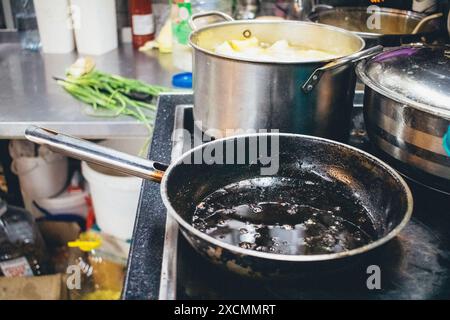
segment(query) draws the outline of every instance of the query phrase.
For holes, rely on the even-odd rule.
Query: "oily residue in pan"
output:
[[[299,178],[275,177],[261,177],[240,181],[226,186],[208,195],[197,205],[192,220],[192,225],[199,230],[221,241],[244,248],[265,252],[290,255],[306,255],[336,253],[360,247],[377,239],[375,228],[368,212],[348,187],[338,181],[326,180],[319,176],[313,174]]]

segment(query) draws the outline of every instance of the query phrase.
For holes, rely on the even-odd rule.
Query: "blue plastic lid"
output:
[[[183,73],[175,74],[172,78],[172,85],[176,87],[185,88],[192,88],[192,73],[190,72],[187,72]]]
[[[447,132],[444,136],[443,141],[443,146],[448,155],[450,156],[450,127],[449,125]]]

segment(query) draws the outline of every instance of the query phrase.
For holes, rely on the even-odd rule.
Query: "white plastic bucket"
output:
[[[110,234],[121,239],[131,239],[138,203],[142,179],[134,177],[122,175],[112,170],[95,165],[82,162],[82,174],[88,182],[91,194],[97,224],[103,232]],[[107,140],[99,144],[131,154],[137,155],[145,143],[145,139],[124,139],[122,140]]]

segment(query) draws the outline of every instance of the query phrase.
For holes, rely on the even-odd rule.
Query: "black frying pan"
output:
[[[27,129],[25,134],[27,139],[73,157],[102,165],[142,178],[161,182],[161,195],[168,212],[178,223],[185,238],[195,249],[209,260],[239,274],[266,278],[298,276],[309,270],[333,269],[349,263],[356,258],[384,244],[396,236],[410,219],[413,207],[411,192],[401,176],[385,163],[365,152],[338,142],[310,136],[291,134],[256,134],[236,136],[207,143],[191,150],[168,166],[115,151],[86,141],[33,126]],[[192,217],[204,198],[217,190],[237,182],[261,177],[261,168],[268,165],[257,158],[252,158],[250,145],[268,140],[277,143],[276,147],[269,148],[268,152],[277,157],[279,164],[279,169],[273,179],[304,181],[315,180],[328,185],[329,196],[342,193],[352,196],[367,211],[369,219],[364,222],[352,217],[348,212],[341,212],[357,227],[365,228],[370,220],[372,241],[368,243],[348,250],[336,252],[297,254],[288,254],[251,249],[233,244],[207,234],[192,226]],[[269,185],[261,193],[280,200],[284,191],[280,191]],[[306,184],[294,186],[290,189],[301,195]],[[236,146],[246,146],[245,159],[237,151]],[[213,155],[216,159],[215,164],[211,164],[205,154]],[[313,192],[323,201],[328,201],[321,192]],[[226,163],[238,163],[239,156],[242,164],[217,164],[221,162]],[[265,222],[263,217],[261,223]]]

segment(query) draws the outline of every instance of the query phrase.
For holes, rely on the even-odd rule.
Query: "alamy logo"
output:
[[[87,263],[81,260],[77,265],[71,265],[67,267],[66,272],[68,275],[66,282],[67,288],[70,290],[81,290],[82,276],[84,274],[88,277],[90,277],[93,273],[93,267]]]
[[[219,130],[210,130],[203,132],[197,128],[201,128],[201,124],[197,122],[192,137],[190,131],[183,129],[177,129],[173,134],[173,138],[179,137],[183,137],[184,141],[190,141],[192,145],[186,146],[190,149],[203,144],[212,140],[211,136],[217,138],[236,136],[236,139],[229,139],[214,143],[208,144],[201,149],[194,151],[192,157],[185,158],[183,163],[188,164],[206,164],[210,165],[215,164],[236,165],[257,164],[261,167],[260,170],[261,175],[277,175],[279,168],[279,139],[278,130],[258,130],[245,130],[241,129],[233,130],[228,130],[224,133]],[[243,134],[248,135],[244,138],[238,138]]]
[[[81,27],[81,10],[79,6],[75,5],[71,5],[69,8],[69,16],[67,20],[67,25],[69,29],[79,30]]]
[[[370,30],[380,30],[381,28],[381,8],[375,5],[372,5],[367,8],[367,14],[369,14],[369,16],[366,22],[367,28]]]
[[[366,285],[369,290],[380,290],[381,288],[381,270],[379,266],[375,265],[371,265],[367,267],[366,272],[369,276],[366,281]]]

